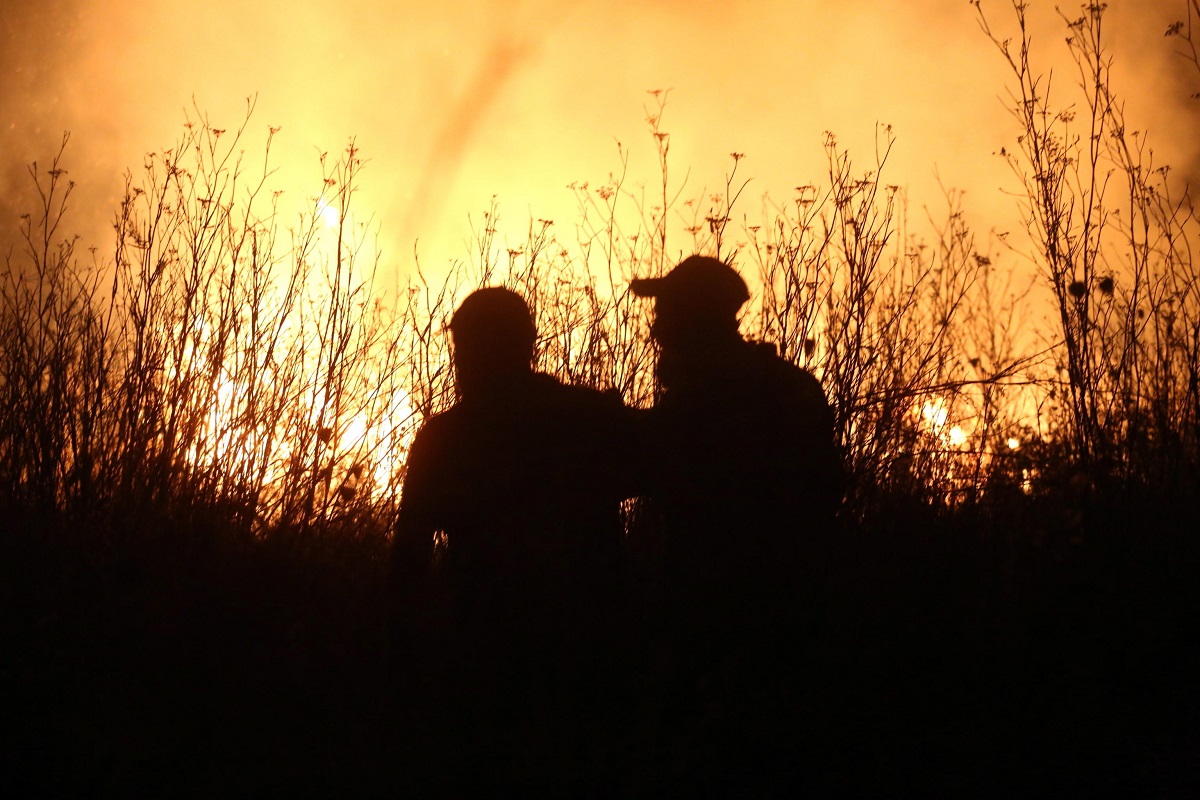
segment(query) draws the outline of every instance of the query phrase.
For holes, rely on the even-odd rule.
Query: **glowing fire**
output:
[[[358,265],[373,262],[375,253],[366,241],[366,227],[340,212],[337,193],[314,199],[299,228],[311,232],[292,253],[299,274],[316,278],[300,285],[278,280],[243,308],[201,305],[191,319],[177,319],[164,339],[178,348],[162,374],[161,390],[185,459],[198,474],[218,474],[261,489],[266,509],[298,483],[310,487],[315,502],[337,505],[354,500],[377,500],[395,492],[417,421],[408,390],[399,384],[400,372],[385,358],[387,317],[371,317],[371,272]],[[262,333],[249,336],[250,316],[268,320],[269,346]]]
[[[928,430],[945,444],[955,448],[962,447],[968,440],[968,434],[959,424],[948,425],[950,409],[943,399],[938,398],[923,404],[920,409],[920,414]]]
[[[330,421],[325,403],[306,404],[306,409],[292,408],[279,418],[260,420],[252,408],[255,389],[260,394],[271,394],[271,385],[254,387],[222,370],[207,393],[211,402],[200,416],[199,428],[193,431],[186,456],[194,467],[215,466],[228,475],[262,474],[262,483],[269,491],[279,489],[294,471],[297,464],[308,460],[322,466],[317,472],[329,492],[336,492],[343,502],[358,496],[376,500],[398,489],[396,482],[413,435],[415,417],[408,393],[399,389],[383,397],[364,398],[376,406],[369,411],[356,411]],[[308,441],[295,439],[298,430],[316,431],[319,453],[315,460]],[[179,373],[169,378],[185,378],[196,364],[184,363]]]

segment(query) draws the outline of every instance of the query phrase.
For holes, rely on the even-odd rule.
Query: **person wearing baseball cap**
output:
[[[739,312],[750,297],[746,282],[730,264],[710,256],[690,255],[661,277],[632,280],[629,291],[654,302],[651,335],[658,349],[659,398],[640,420],[646,504],[658,527],[641,533],[661,542],[651,550],[661,554],[654,573],[656,631],[650,638],[666,644],[672,667],[663,679],[670,695],[664,714],[677,737],[690,738],[689,722],[706,708],[743,709],[745,716],[705,725],[707,747],[694,748],[695,761],[671,781],[695,779],[697,792],[729,780],[717,794],[742,792],[758,782],[782,779],[783,742],[774,733],[790,725],[777,698],[784,696],[797,640],[797,609],[805,603],[797,591],[811,576],[813,549],[827,535],[842,494],[842,467],[834,442],[832,409],[816,376],[780,357],[772,344],[747,341],[739,332]]]
[[[712,257],[694,255],[685,259],[663,277],[635,279],[630,282],[630,290],[637,296],[664,299],[681,310],[686,309],[697,317],[705,317],[712,321],[735,319],[740,308],[750,297],[747,285],[738,272],[724,262]]]

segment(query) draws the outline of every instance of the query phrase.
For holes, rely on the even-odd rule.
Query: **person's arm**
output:
[[[436,436],[427,424],[415,437],[407,459],[405,479],[402,487],[399,513],[394,526],[389,568],[389,579],[396,610],[402,614],[408,614],[428,595],[433,561],[433,540],[438,527],[435,493],[435,462],[436,448],[432,440]]]
[[[619,392],[615,389],[608,389],[603,394],[606,424],[599,444],[606,459],[605,468],[615,500],[624,501],[646,494],[646,481],[645,447],[639,435],[639,420],[644,411],[626,406]]]
[[[819,381],[809,371],[803,370],[797,388],[796,406],[800,409],[800,446],[809,467],[806,479],[811,485],[812,498],[819,508],[828,513],[833,513],[842,501],[845,491],[845,468],[835,440],[834,423],[834,412]]]

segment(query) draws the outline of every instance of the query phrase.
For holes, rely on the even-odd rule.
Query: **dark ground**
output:
[[[1057,515],[1028,504],[997,517],[966,516],[935,525],[917,512],[838,538],[824,578],[812,581],[804,601],[811,608],[795,661],[794,719],[779,763],[787,794],[809,789],[814,796],[953,796],[1200,797],[1200,639],[1197,621],[1200,536],[1194,529],[1196,509],[1149,504]],[[381,542],[338,539],[238,541],[197,524],[141,528],[147,533],[101,531],[11,516],[0,541],[0,681],[5,722],[0,792],[7,797],[404,796],[441,778],[448,796],[473,793],[479,765],[455,750],[448,720],[438,716],[434,692],[405,690],[406,659],[390,650]],[[665,796],[686,785],[690,774],[721,774],[721,753],[654,734],[655,685],[636,661],[631,722],[600,727],[608,748],[586,778],[567,772],[551,787],[552,763],[517,770],[525,795]],[[708,782],[678,794],[724,796],[728,791]],[[771,795],[776,782],[738,796]]]

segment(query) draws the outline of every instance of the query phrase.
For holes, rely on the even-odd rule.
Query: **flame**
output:
[[[250,406],[251,387],[223,369],[206,393],[210,401],[186,451],[186,458],[194,468],[217,467],[226,475],[248,475],[261,468],[264,472],[262,483],[269,491],[279,491],[293,472],[295,464],[311,457],[307,443],[293,441],[295,430],[315,430],[320,444],[319,462],[327,465],[326,482],[346,500],[363,493],[368,499],[377,500],[398,491],[398,478],[415,431],[415,412],[408,391],[393,390],[375,413],[357,412],[329,421],[320,399],[303,410],[295,409],[281,419],[260,422]],[[195,374],[196,362],[186,360],[171,378],[178,380]],[[271,442],[283,442],[273,456]],[[270,392],[272,385],[258,386],[260,392]]]
[[[366,225],[339,211],[340,195],[317,197],[300,217],[300,244],[291,254],[301,271],[312,276],[299,295],[284,298],[294,287],[284,280],[272,285],[251,310],[201,306],[195,317],[164,325],[164,340],[181,344],[162,375],[162,390],[174,428],[183,438],[182,456],[197,474],[220,475],[261,488],[266,508],[298,483],[318,487],[328,503],[347,502],[352,499],[378,500],[397,493],[404,461],[414,434],[416,415],[410,396],[380,351],[388,346],[388,337],[357,332],[374,298],[370,268],[377,256]],[[329,377],[332,347],[323,337],[346,334],[348,328],[353,355],[340,379]],[[249,313],[279,321],[269,352],[245,333]],[[334,313],[342,314],[343,328],[323,327]],[[386,326],[385,317],[364,324]]]
[[[949,411],[944,400],[939,398],[925,403],[921,408],[920,413],[925,422],[930,429],[936,431],[940,431],[945,425],[947,421]]]

